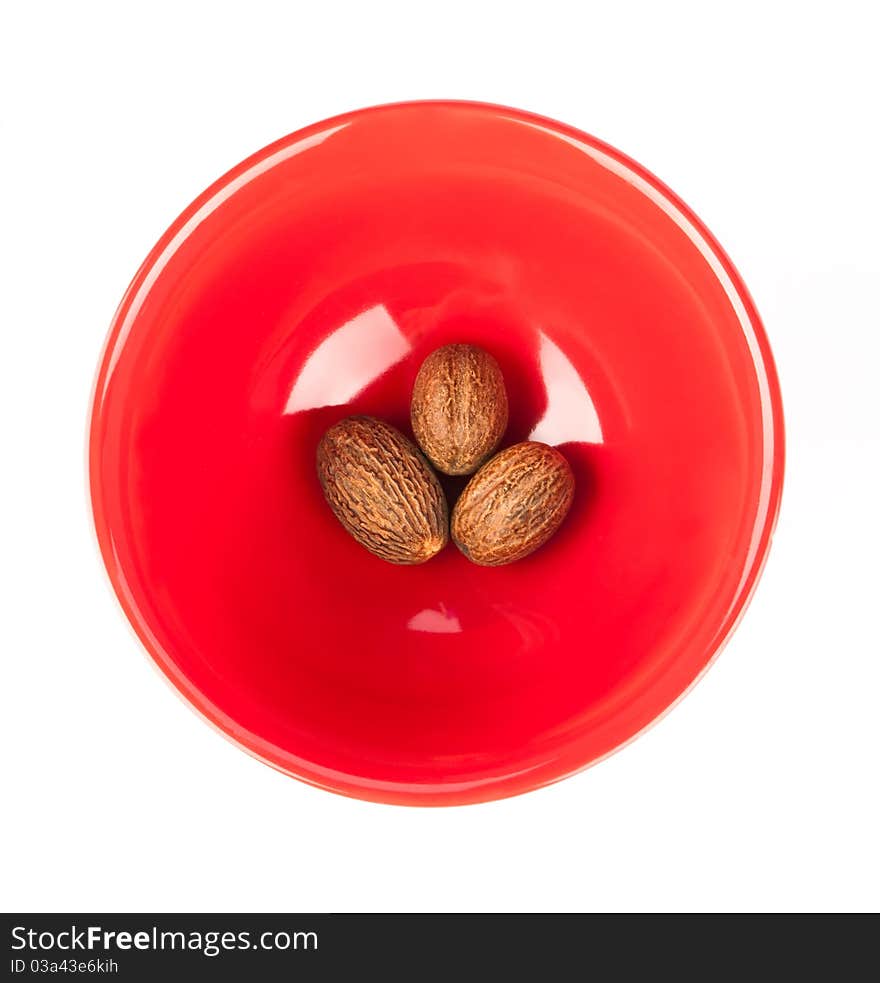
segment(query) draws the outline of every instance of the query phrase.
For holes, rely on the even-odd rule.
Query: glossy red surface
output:
[[[289,136],[242,163],[201,196],[173,225],[139,271],[116,315],[97,380],[90,440],[91,495],[101,550],[119,599],[148,651],[184,696],[223,731],[266,762],[317,785],[364,798],[414,804],[465,803],[518,793],[565,776],[618,748],[664,712],[702,672],[732,630],[759,575],[777,512],[783,468],[782,415],[770,351],[754,308],[732,265],[696,218],[653,177],[615,150],[566,126],[518,111],[476,104],[432,103],[382,107],[346,115]],[[323,502],[314,469],[315,445],[328,425],[353,411],[384,417],[408,433],[409,393],[422,357],[451,340],[477,343],[496,355],[508,380],[511,420],[503,446],[530,437],[561,447],[579,482],[573,511],[554,541],[520,564],[492,569],[473,566],[452,546],[422,568],[391,567],[352,542]]]

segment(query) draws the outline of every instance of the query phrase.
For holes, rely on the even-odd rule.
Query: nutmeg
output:
[[[371,417],[353,416],[338,422],[324,434],[317,451],[317,472],[326,500],[342,525],[360,544],[380,558],[396,564],[420,564],[431,558],[448,543],[448,509],[444,493],[436,476],[418,449],[393,426]]]
[[[491,459],[471,479],[459,498],[453,511],[451,526],[452,538],[464,555],[480,566],[498,566],[516,561],[538,549],[556,532],[566,516],[573,500],[575,480],[570,466],[561,453],[545,444],[527,441],[509,447]]]
[[[468,344],[451,344],[434,351],[425,359],[416,378],[411,401],[411,421],[414,434],[421,448],[437,469],[451,475],[471,474],[495,451],[506,429],[508,420],[508,401],[503,377],[497,361],[486,351]]]

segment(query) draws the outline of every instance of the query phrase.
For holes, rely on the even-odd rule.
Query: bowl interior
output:
[[[122,302],[99,374],[92,426],[91,483],[99,540],[119,597],[150,652],[187,698],[234,738],[275,766],[336,790],[389,801],[469,801],[513,793],[558,778],[617,748],[668,707],[704,669],[742,610],[767,548],[781,477],[781,423],[775,382],[763,332],[735,273],[693,217],[660,185],[618,153],[566,128],[523,113],[476,105],[414,104],[354,113],[287,138],[241,165],[194,203],[156,247]],[[423,567],[395,567],[374,558],[349,538],[323,501],[314,466],[316,444],[327,427],[350,412],[380,416],[409,433],[409,392],[421,361],[433,348],[453,340],[475,343],[495,354],[506,376],[511,410],[505,445],[530,437],[560,447],[578,478],[575,505],[558,536],[532,557],[502,569],[477,568],[451,547]],[[464,482],[448,478],[446,489],[453,499]]]

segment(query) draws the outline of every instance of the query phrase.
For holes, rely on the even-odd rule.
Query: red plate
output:
[[[160,240],[134,279],[116,315],[97,378],[90,437],[91,496],[101,550],[119,600],[149,653],[187,700],[240,745],[277,768],[319,786],[368,799],[411,804],[462,804],[519,793],[565,777],[623,745],[669,708],[705,670],[735,626],[759,576],[777,514],[783,473],[783,426],[778,385],[766,337],[746,289],[724,252],[688,208],[648,172],[609,146],[562,124],[509,108],[446,102],[386,106],[348,114],[290,135],[237,166],[193,203]],[[314,466],[316,444],[327,426],[351,412],[377,415],[408,431],[409,396],[416,371],[427,352],[449,341],[473,342],[497,356],[507,379],[512,411],[506,444],[532,437],[560,447],[579,482],[572,512],[555,540],[521,563],[494,569],[475,567],[452,547],[422,567],[395,567],[375,558],[349,538],[323,501]]]

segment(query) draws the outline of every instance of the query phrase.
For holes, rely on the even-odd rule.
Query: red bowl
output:
[[[783,426],[779,390],[769,346],[754,306],[728,258],[695,215],[651,174],[616,150],[568,126],[516,110],[478,104],[439,102],[383,106],[340,116],[286,137],[241,163],[199,197],[163,236],[137,274],[115,316],[97,378],[90,432],[91,495],[100,548],[119,601],[152,658],[189,702],[243,748],[280,770],[326,789],[384,802],[437,805],[476,802],[523,792],[567,776],[624,745],[676,702],[708,666],[737,623],[760,575],[777,514],[783,473]],[[576,503],[559,534],[539,552],[509,567],[480,568],[451,547],[422,567],[395,567],[377,559],[349,538],[322,499],[314,464],[317,441],[329,425],[352,412],[381,416],[409,433],[409,396],[419,363],[431,349],[454,340],[482,345],[501,362],[511,401],[506,445],[531,437],[560,447],[577,475]]]

